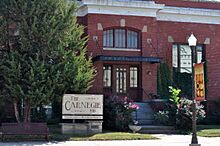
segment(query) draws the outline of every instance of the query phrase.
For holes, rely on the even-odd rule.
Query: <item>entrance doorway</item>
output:
[[[140,80],[141,82],[140,75],[139,67],[138,65],[134,66],[128,65],[104,65],[103,69],[103,75],[104,91],[104,95],[109,96],[113,96],[124,97],[126,96],[136,101],[140,101],[142,98],[142,93],[140,85]]]
[[[116,74],[115,81],[115,86],[114,90],[115,89],[117,94],[126,94],[127,92],[127,68],[125,67],[116,67],[115,76]]]

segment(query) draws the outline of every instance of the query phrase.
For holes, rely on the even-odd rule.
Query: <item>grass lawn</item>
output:
[[[220,137],[220,125],[198,125],[198,136],[209,137]]]
[[[155,139],[159,139],[148,134],[131,133],[123,132],[114,132],[104,131],[103,133],[91,135],[77,135],[65,134],[61,134],[61,127],[57,125],[51,125],[49,126],[50,132],[50,140],[54,140],[61,141],[65,140],[80,141],[91,140],[89,141],[102,140],[144,140]]]
[[[65,134],[61,134],[61,127],[57,125],[49,125],[50,133],[50,140],[54,140],[61,141],[66,140],[79,141],[83,141],[87,140],[91,141],[100,140],[146,140],[159,139],[148,134],[133,133],[123,132],[114,132],[104,131],[103,133],[91,135],[83,135]]]
[[[146,140],[159,139],[148,134],[131,133],[121,132],[108,132],[106,133],[96,134],[88,136],[77,136],[71,135],[55,134],[51,134],[50,137],[51,140],[63,141],[64,140],[81,141],[94,141],[99,140],[97,141],[108,140]]]
[[[148,134],[131,133],[125,132],[106,132],[108,131],[98,134],[89,135],[65,134],[61,134],[61,127],[58,125],[49,125],[49,132],[50,130],[49,136],[49,140],[52,141],[93,141],[100,140],[98,141],[107,140],[148,140],[159,139]],[[12,135],[14,136],[9,136],[5,137],[5,140],[8,141],[45,141],[45,140],[44,136],[25,135]]]

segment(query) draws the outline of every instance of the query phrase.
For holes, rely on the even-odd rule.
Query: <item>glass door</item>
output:
[[[125,94],[127,91],[127,71],[126,67],[116,67],[116,93],[119,94]]]

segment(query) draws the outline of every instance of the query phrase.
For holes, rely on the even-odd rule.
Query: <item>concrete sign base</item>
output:
[[[104,122],[100,121],[88,121],[85,123],[61,123],[61,128],[62,134],[80,134],[84,135],[93,134],[102,133],[102,123]]]
[[[189,144],[189,146],[201,146],[201,144]]]

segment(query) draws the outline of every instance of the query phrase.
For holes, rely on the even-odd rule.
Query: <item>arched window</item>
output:
[[[124,49],[122,48],[129,49],[140,49],[140,36],[139,32],[129,29],[120,28],[116,28],[114,29],[108,29],[104,31],[103,36],[103,46],[106,48],[119,48]]]

